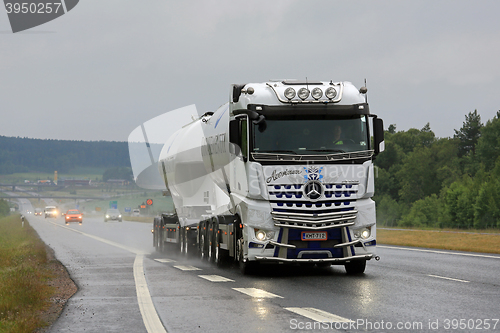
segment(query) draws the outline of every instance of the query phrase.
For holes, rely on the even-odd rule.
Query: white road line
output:
[[[457,279],[453,278],[446,277],[434,275],[428,275],[429,277],[433,277],[443,279],[455,281],[459,282],[468,283],[471,281]]]
[[[136,287],[138,303],[143,320],[148,333],[160,333],[167,332],[163,326],[152,301],[145,276],[144,272],[143,261],[143,255],[137,255],[135,259],[133,268],[134,276]]]
[[[156,261],[162,263],[172,263],[177,261],[170,259],[169,259],[153,259]]]
[[[303,316],[319,322],[353,322],[349,319],[345,318],[317,309],[311,308],[288,307],[290,308],[284,308],[287,310]]]
[[[142,317],[148,333],[167,333],[160,320],[157,313],[151,298],[145,276],[143,264],[143,254],[148,254],[143,251],[130,247],[89,234],[52,222],[46,221],[60,227],[81,234],[85,236],[136,254],[136,256],[133,267],[133,271],[137,294],[138,303]]]
[[[231,288],[233,289],[240,292],[256,298],[283,298],[282,296],[276,295],[257,288]]]
[[[389,246],[377,245],[378,248],[386,248],[391,249],[406,250],[411,251],[426,252],[442,254],[458,255],[463,256],[481,257],[488,258],[500,259],[500,256],[486,255],[477,254],[465,253],[450,252],[431,250],[420,249],[410,248],[406,248]]]
[[[178,265],[176,266],[172,266],[183,271],[191,271],[200,270],[202,269],[193,266],[185,265],[187,266],[182,265]]]
[[[215,275],[200,275],[198,276],[209,281],[214,282],[235,282],[235,281],[221,276]]]

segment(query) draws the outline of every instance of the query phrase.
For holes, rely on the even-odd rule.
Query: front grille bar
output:
[[[278,227],[290,228],[295,229],[319,230],[321,230],[334,228],[338,228],[351,226],[355,224],[354,222],[349,222],[347,223],[337,224],[333,224],[326,226],[309,226],[297,225],[293,225],[282,223],[275,223],[274,225]]]
[[[316,224],[327,223],[332,223],[346,221],[352,220],[356,218],[355,214],[354,216],[350,216],[337,218],[333,219],[318,220],[310,219],[307,220],[303,219],[297,219],[277,218],[273,217],[274,222],[275,221],[280,221],[292,223],[312,223]]]
[[[355,209],[353,210],[346,211],[342,211],[331,213],[322,213],[313,215],[311,214],[302,213],[284,212],[278,212],[274,211],[270,213],[273,215],[290,217],[302,218],[306,219],[317,218],[325,218],[334,217],[339,215],[356,214],[359,212]]]

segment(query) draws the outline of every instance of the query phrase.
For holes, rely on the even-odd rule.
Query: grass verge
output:
[[[427,230],[389,230],[377,229],[377,243],[381,244],[407,246],[440,249],[460,251],[488,253],[493,253],[500,254],[500,234],[496,233],[486,234],[479,231],[477,233],[471,232],[458,232]]]
[[[58,310],[54,310],[54,297],[58,292],[58,288],[53,282],[58,278],[55,269],[62,270],[60,263],[54,267],[54,259],[48,258],[45,244],[39,238],[34,230],[26,221],[23,228],[18,214],[0,219],[0,332],[33,332],[49,325],[50,321],[55,319],[48,312],[59,314]],[[75,285],[73,293],[77,290]]]

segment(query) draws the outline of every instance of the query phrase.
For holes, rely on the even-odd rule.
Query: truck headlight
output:
[[[366,239],[367,239],[371,236],[371,232],[370,229],[366,228],[364,229],[362,229],[361,234],[361,238]]]
[[[256,229],[255,227],[255,236],[257,240],[262,241],[268,240],[273,238],[274,236],[274,231],[268,231],[260,229]]]
[[[364,228],[360,229],[354,231],[354,237],[358,239],[360,238],[363,239],[368,239],[371,235],[371,229],[369,226],[368,228]]]

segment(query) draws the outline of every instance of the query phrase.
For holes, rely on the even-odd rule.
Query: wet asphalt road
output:
[[[257,275],[243,276],[236,267],[219,268],[198,259],[188,259],[172,254],[156,254],[152,245],[151,224],[129,222],[104,222],[102,217],[85,216],[83,224],[73,223],[66,227],[62,218],[54,219],[28,216],[28,220],[46,243],[54,249],[57,257],[66,267],[80,289],[69,301],[59,320],[51,327],[51,332],[148,332],[140,310],[133,266],[138,256],[144,255],[144,274],[154,307],[167,332],[278,332],[295,331],[360,332],[364,331],[385,332],[451,332],[500,331],[500,301],[500,256],[414,249],[379,246],[380,262],[370,261],[363,276],[347,276],[342,266],[334,266],[325,269],[288,266],[265,266]],[[352,323],[320,324],[319,321],[348,320]]]

